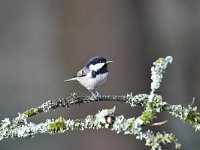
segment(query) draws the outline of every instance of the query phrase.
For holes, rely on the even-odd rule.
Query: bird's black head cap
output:
[[[105,58],[101,56],[96,56],[92,58],[87,62],[86,66],[89,67],[92,63],[94,65],[98,63],[106,63],[107,62],[106,58]]]

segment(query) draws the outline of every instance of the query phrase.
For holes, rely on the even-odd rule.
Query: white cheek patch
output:
[[[106,63],[98,63],[94,65],[92,63],[89,67],[89,69],[93,71],[97,71],[102,68],[105,64]]]

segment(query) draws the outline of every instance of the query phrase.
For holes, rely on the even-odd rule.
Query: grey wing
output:
[[[64,81],[64,82],[75,81],[73,80],[78,80],[79,77],[87,76],[86,75],[84,68],[77,72],[77,75],[72,78],[65,80]]]
[[[81,69],[81,70],[77,72],[77,76],[75,77],[81,77],[86,76],[89,71],[87,68],[85,68]]]
[[[84,68],[77,72],[77,75],[70,79],[65,80],[64,82],[73,81],[74,80],[78,80],[79,77],[83,77],[87,75],[88,72],[89,74],[89,69],[88,69],[84,67]]]

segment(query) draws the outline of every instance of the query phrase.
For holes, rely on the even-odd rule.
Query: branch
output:
[[[152,150],[161,149],[161,144],[175,143],[175,148],[180,148],[180,144],[173,134],[164,132],[162,133],[159,132],[155,133],[150,130],[145,130],[144,127],[149,127],[155,125],[161,125],[166,122],[159,123],[155,123],[156,115],[162,111],[166,111],[173,116],[178,118],[183,121],[188,122],[194,127],[196,131],[200,131],[200,115],[197,111],[197,108],[190,105],[186,108],[181,105],[172,105],[164,101],[161,95],[155,94],[156,91],[160,86],[162,78],[168,63],[171,63],[172,59],[170,56],[165,58],[161,58],[157,60],[151,70],[152,72],[152,79],[151,90],[150,94],[139,94],[134,96],[131,94],[120,96],[103,96],[100,101],[96,101],[93,97],[89,96],[80,96],[74,93],[72,93],[69,97],[55,100],[50,100],[37,107],[31,108],[22,113],[19,113],[17,117],[12,119],[6,118],[1,121],[0,128],[0,140],[7,138],[20,137],[32,137],[36,134],[47,133],[51,134],[58,133],[62,133],[71,130],[97,129],[104,128],[110,129],[117,133],[121,133],[135,135],[136,139],[145,140],[147,146],[150,146]],[[62,117],[55,119],[48,119],[42,123],[36,124],[32,122],[28,122],[28,118],[41,113],[46,113],[52,110],[55,110],[61,107],[65,107],[69,109],[72,105],[79,104],[85,104],[95,102],[101,102],[104,101],[112,101],[125,103],[129,104],[133,108],[139,106],[144,108],[144,110],[140,116],[126,119],[123,115],[117,115],[115,111],[117,109],[114,107],[111,109],[105,109],[98,112],[94,115],[89,115],[84,118],[80,119],[65,119]]]

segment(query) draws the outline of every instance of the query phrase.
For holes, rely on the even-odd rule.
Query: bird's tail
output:
[[[63,81],[66,82],[77,80],[77,77],[76,77],[69,79]]]

